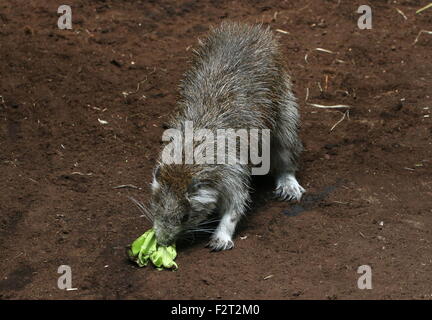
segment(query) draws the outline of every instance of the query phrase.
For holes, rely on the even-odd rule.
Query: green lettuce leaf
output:
[[[137,263],[139,267],[147,266],[149,261],[154,265],[160,270],[165,269],[178,269],[178,265],[174,261],[177,254],[175,245],[169,246],[167,247],[158,245],[157,242],[154,230],[150,229],[138,238],[127,248],[127,252],[129,259]]]

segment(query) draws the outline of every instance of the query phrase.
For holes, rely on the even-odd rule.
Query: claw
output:
[[[215,252],[225,250],[229,250],[233,248],[234,246],[234,242],[231,240],[227,240],[219,238],[214,238],[210,240],[210,241],[206,246],[206,247],[210,247],[212,252]]]
[[[305,190],[297,181],[293,175],[288,175],[278,180],[278,184],[274,193],[276,197],[283,201],[300,201],[301,197]]]

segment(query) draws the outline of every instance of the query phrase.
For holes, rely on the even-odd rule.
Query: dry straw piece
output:
[[[432,31],[425,30],[421,30],[418,34],[416,38],[417,39],[415,39],[413,44],[415,45],[418,41],[419,38],[422,33],[426,33],[427,34],[432,35]]]
[[[334,124],[330,130],[330,132],[334,130],[334,128],[344,120],[347,115],[349,119],[349,110],[348,110],[344,112],[342,117],[339,121]]]
[[[316,51],[325,52],[325,53],[334,54],[334,53],[333,51],[321,48],[315,48]]]
[[[432,3],[429,4],[422,8],[416,11],[416,14],[418,14],[427,9],[432,7]]]
[[[397,8],[394,9],[406,20],[407,20],[407,17],[404,13],[404,12]]]
[[[341,105],[343,104],[337,105],[333,105],[327,106],[323,105],[315,104],[310,103],[311,106],[319,108],[328,109],[334,109],[347,108],[347,109],[351,108],[350,106],[346,105]]]

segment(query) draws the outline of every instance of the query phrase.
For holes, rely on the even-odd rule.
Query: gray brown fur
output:
[[[239,129],[261,128],[271,130],[271,173],[276,177],[276,195],[285,200],[300,199],[304,190],[297,182],[294,176],[302,146],[298,136],[298,125],[299,119],[297,103],[291,89],[291,81],[283,65],[283,61],[278,44],[269,28],[230,22],[211,30],[208,36],[195,52],[192,68],[185,75],[180,92],[181,98],[178,104],[178,111],[170,118],[169,127],[184,130],[185,120],[193,121],[194,129],[204,128],[212,130],[228,128]],[[232,237],[237,223],[246,210],[250,199],[249,191],[251,174],[251,166],[239,164],[233,165],[164,164],[160,161],[155,170],[152,186],[153,192],[149,210],[153,220],[158,242],[166,246],[175,241],[183,234],[206,229],[206,224],[215,212],[220,218],[219,225],[211,236],[210,247],[215,250],[229,249],[233,247]]]

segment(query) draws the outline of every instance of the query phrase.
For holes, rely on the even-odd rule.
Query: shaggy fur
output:
[[[192,121],[195,129],[206,128],[216,133],[216,129],[249,129],[254,128],[271,130],[271,172],[276,180],[276,195],[285,200],[299,200],[305,190],[299,185],[294,175],[297,168],[297,159],[303,147],[297,134],[299,117],[296,100],[291,91],[291,81],[283,66],[282,59],[277,43],[271,31],[262,27],[230,22],[211,30],[209,35],[194,53],[192,68],[186,73],[181,85],[178,111],[170,118],[169,127],[185,131],[185,121]],[[163,164],[161,159],[155,168],[152,186],[153,193],[149,209],[153,220],[158,242],[166,246],[176,241],[179,236],[188,232],[203,230],[209,230],[204,227],[213,214],[219,214],[220,223],[213,233],[209,245],[214,250],[225,250],[233,247],[232,237],[237,223],[245,212],[250,199],[249,192],[251,172],[251,166],[246,164],[225,165],[221,164]],[[194,142],[195,147],[205,142]]]

